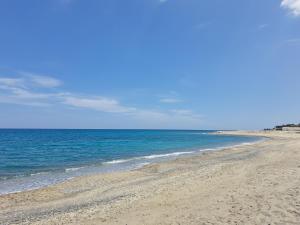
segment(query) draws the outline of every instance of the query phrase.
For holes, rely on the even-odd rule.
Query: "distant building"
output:
[[[284,125],[280,125],[275,127],[274,130],[289,131],[300,131],[300,124],[286,124]]]

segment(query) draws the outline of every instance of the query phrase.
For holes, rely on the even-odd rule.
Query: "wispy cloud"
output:
[[[63,83],[59,80],[51,77],[44,76],[32,75],[30,77],[33,83],[34,83],[39,86],[48,88],[61,86],[62,84]]]
[[[67,105],[71,105],[71,106],[84,108],[105,112],[118,113],[133,112],[137,109],[134,108],[126,107],[121,105],[117,100],[103,97],[85,98],[81,97],[69,96],[63,96],[63,103]]]
[[[203,121],[203,116],[199,114],[195,113],[190,110],[179,109],[175,109],[173,110],[169,110],[164,112],[152,110],[138,110],[135,112],[131,114],[134,118],[143,122],[144,123],[148,123],[150,128],[151,127],[170,127],[174,128],[178,127],[185,128],[189,128],[193,127],[198,129],[201,125]]]
[[[19,72],[20,77],[16,78],[4,77],[0,77],[0,85],[8,87],[28,88],[28,86],[33,86],[45,88],[49,88],[58,87],[62,85],[62,81],[59,80],[49,76],[32,74],[32,73],[23,72]]]
[[[11,91],[12,92],[14,96],[13,97],[21,99],[47,99],[52,96],[54,95],[52,94],[36,93],[23,89],[19,88],[12,88]]]
[[[185,117],[189,117],[195,119],[202,119],[203,117],[202,115],[195,113],[191,110],[183,109],[174,109],[170,111],[176,115],[184,116]]]
[[[42,106],[49,105],[48,103],[43,101],[48,101],[49,99],[50,98],[57,95],[57,93],[43,93],[35,92],[29,89],[37,83],[31,78],[27,77],[10,78],[8,77],[0,77],[0,102],[4,103],[8,103],[25,105],[29,105]],[[40,83],[39,87],[44,87],[45,85]]]
[[[212,22],[201,22],[203,23],[199,23],[196,25],[195,26],[196,29],[201,30],[206,28],[212,24]]]
[[[162,4],[163,3],[165,3],[169,0],[158,0],[158,2]]]
[[[63,84],[62,81],[61,81],[57,79],[52,77],[53,76],[42,75],[38,75],[33,73],[23,72],[19,72],[19,74],[27,78],[27,81],[31,82],[31,84],[41,87],[49,88],[58,87],[62,85]]]
[[[289,39],[284,42],[289,43],[300,44],[300,38],[291,38],[293,39]]]
[[[10,77],[0,77],[0,103],[24,105],[44,107],[49,107],[59,105],[57,104],[78,108],[97,111],[107,113],[112,113],[121,114],[134,120],[147,121],[151,127],[153,125],[171,127],[175,124],[182,123],[182,128],[184,124],[195,125],[201,123],[202,119],[201,115],[187,109],[159,110],[147,109],[132,107],[123,104],[116,99],[103,96],[92,96],[58,90],[59,87],[62,86],[63,82],[55,78],[48,76],[44,76],[36,74],[22,72],[19,77],[12,78]],[[173,103],[180,102],[180,99],[173,97],[166,97],[160,99],[161,102],[168,103]]]
[[[165,103],[178,103],[182,101],[183,100],[181,100],[177,98],[162,98],[161,97],[160,102]]]
[[[0,85],[7,87],[18,87],[23,86],[24,82],[23,79],[19,78],[6,78],[8,77],[1,78],[0,76]]]
[[[282,0],[281,3],[281,7],[288,9],[294,16],[300,16],[300,0]]]
[[[178,92],[174,91],[169,91],[163,94],[158,95],[159,99],[159,101],[160,103],[173,104],[182,102],[182,100],[179,96]]]
[[[262,30],[263,29],[267,28],[269,25],[270,24],[260,24],[259,26],[258,24],[258,29]]]

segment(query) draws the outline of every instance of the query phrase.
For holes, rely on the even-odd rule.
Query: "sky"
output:
[[[0,128],[117,128],[140,129],[261,129],[283,123],[300,123],[300,0],[251,0],[246,1],[234,0],[41,0],[0,0]]]

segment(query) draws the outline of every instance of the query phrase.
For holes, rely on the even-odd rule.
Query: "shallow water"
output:
[[[37,188],[66,180],[78,176],[103,172],[108,172],[134,169],[153,162],[166,160],[184,155],[193,154],[200,151],[215,150],[228,146],[252,142],[260,139],[256,137],[213,135],[213,131],[161,130],[61,130],[17,129],[0,129],[0,194],[2,194]]]

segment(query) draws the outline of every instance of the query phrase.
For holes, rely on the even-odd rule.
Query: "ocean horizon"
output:
[[[223,135],[215,134],[216,130],[154,130],[144,129],[0,129],[0,194],[4,194],[34,189],[57,183],[80,176],[93,174],[135,169],[151,163],[169,160],[177,157],[195,154],[206,151],[219,150],[230,146],[246,144],[262,139],[257,137]]]

